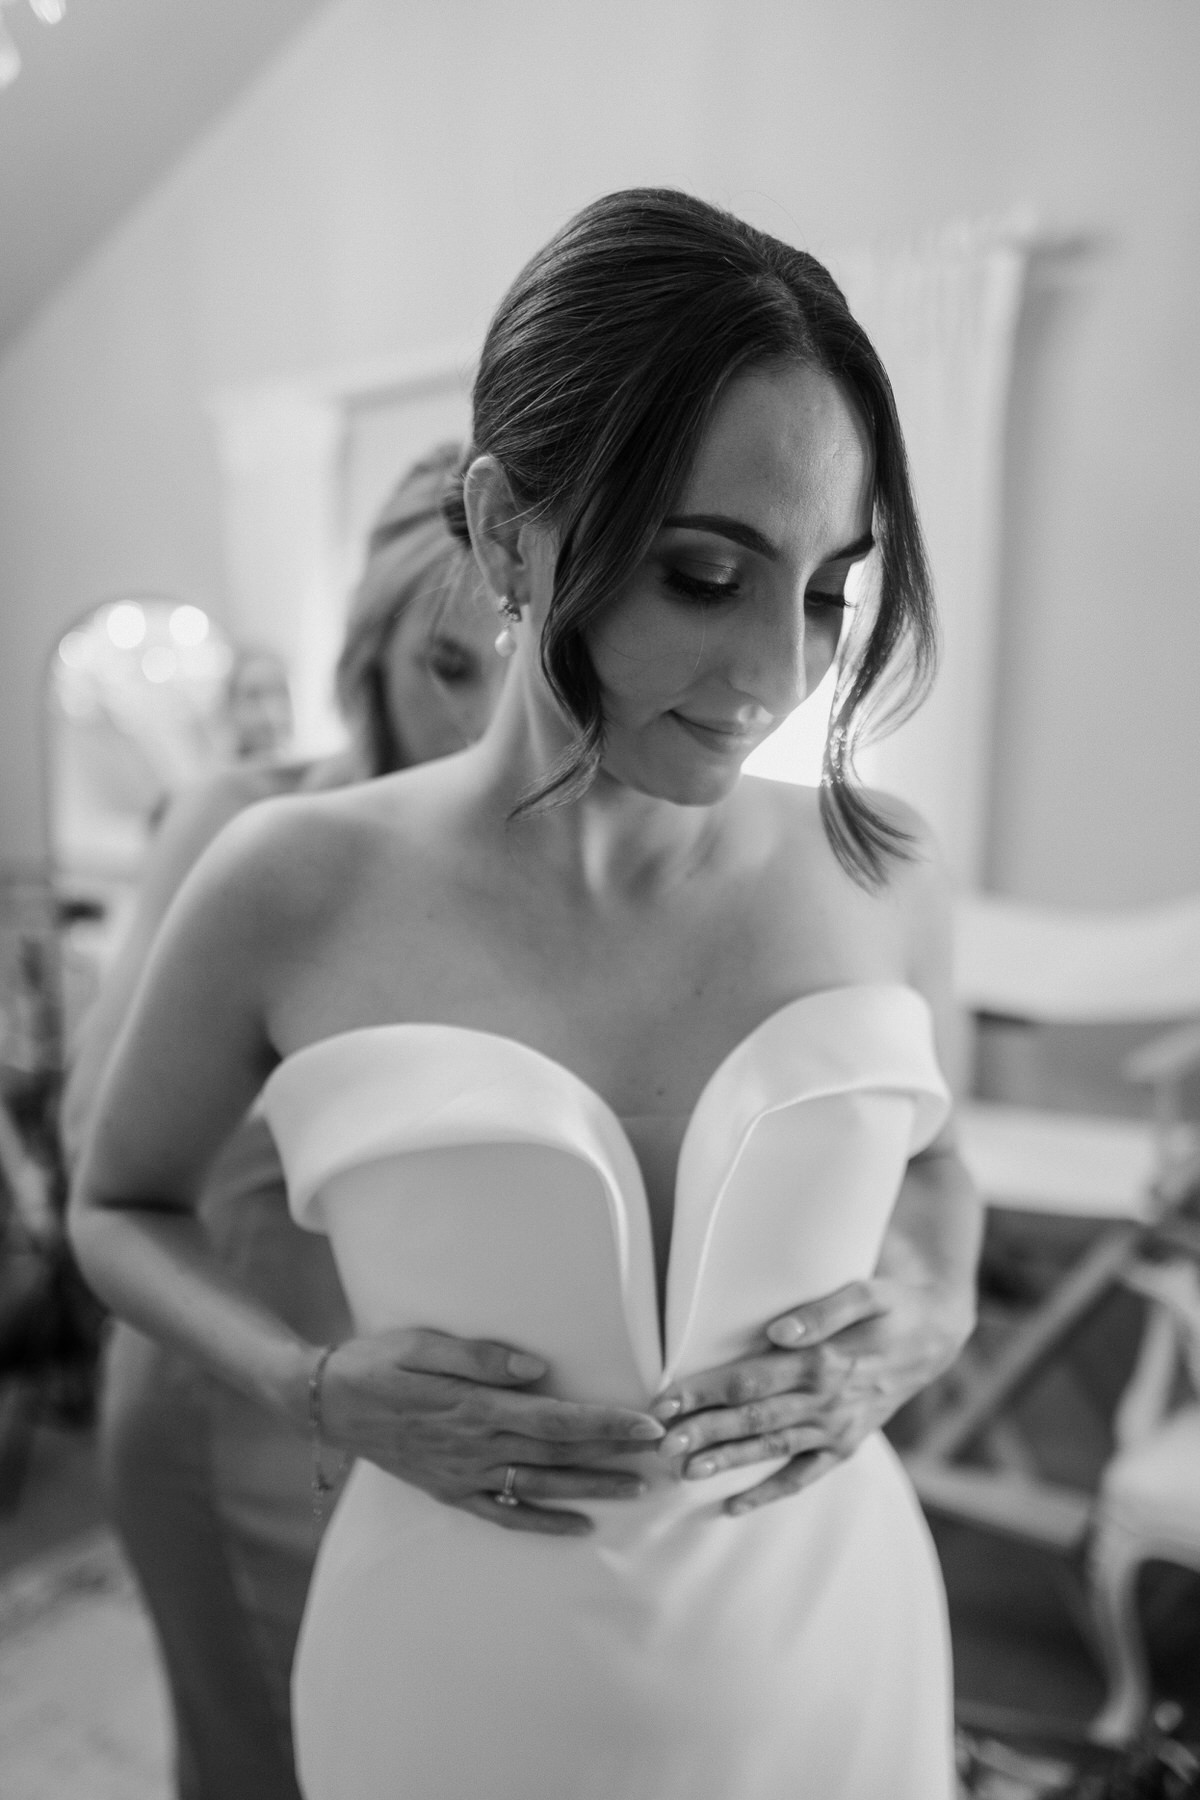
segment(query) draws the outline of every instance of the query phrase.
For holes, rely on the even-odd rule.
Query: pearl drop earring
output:
[[[511,596],[507,596],[502,600],[499,610],[504,622],[503,626],[495,640],[495,650],[502,657],[507,658],[516,653],[518,642],[514,628],[520,619],[520,607]]]

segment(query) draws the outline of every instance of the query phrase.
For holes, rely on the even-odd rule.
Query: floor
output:
[[[170,1793],[170,1750],[164,1692],[152,1641],[130,1578],[110,1534],[101,1527],[0,1581],[0,1791],[8,1800],[167,1800]]]
[[[153,1643],[133,1583],[106,1524],[91,1431],[42,1422],[33,1435],[19,1503],[0,1509],[0,1796],[12,1800],[170,1800],[170,1750],[165,1693]]]
[[[170,1800],[169,1749],[164,1692],[151,1637],[118,1549],[105,1527],[91,1432],[46,1424],[37,1431],[20,1506],[0,1514],[0,1795],[14,1800]],[[1079,1592],[1063,1568],[1024,1549],[953,1526],[934,1526],[950,1597],[959,1698],[969,1703],[1023,1712],[1081,1727],[1101,1701],[1100,1680],[1078,1620]],[[1159,1691],[1185,1703],[1191,1735],[1200,1735],[1200,1580],[1162,1569],[1151,1570],[1145,1598],[1154,1623]]]

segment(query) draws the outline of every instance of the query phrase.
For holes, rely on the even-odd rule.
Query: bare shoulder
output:
[[[790,848],[802,848],[806,842],[823,835],[819,795],[817,788],[774,779],[742,775],[741,786],[752,798],[759,817],[769,821],[772,830]]]
[[[965,1047],[961,1014],[955,998],[952,887],[936,834],[916,808],[890,794],[870,790],[868,799],[881,816],[904,834],[904,855],[892,857],[887,887],[896,906],[907,982],[925,997],[930,1009],[939,1061],[956,1086],[964,1070]]]
[[[163,864],[179,878],[226,823],[249,807],[283,793],[291,792],[303,778],[303,766],[245,764],[225,768],[181,788],[173,799],[151,846],[147,872],[152,872],[157,864]]]
[[[367,810],[354,803],[355,789],[276,794],[241,809],[218,833],[196,870],[206,889],[221,891],[226,905],[267,931],[317,926],[352,893],[357,878],[377,851],[378,829]]]
[[[192,859],[218,833],[222,826],[247,807],[275,791],[264,786],[260,773],[240,768],[222,770],[181,788],[174,796],[151,846],[151,857],[168,858],[184,850],[192,850]]]
[[[208,887],[221,887],[225,905],[265,939],[272,962],[294,950],[306,955],[318,953],[367,898],[384,887],[398,908],[402,907],[410,882],[429,860],[430,846],[420,769],[353,785],[328,789],[312,788],[277,796],[245,809],[223,829],[203,862]]]
[[[949,890],[944,864],[935,833],[918,810],[900,797],[879,789],[859,788],[859,795],[896,838],[895,850],[886,856],[883,881],[875,883],[857,877],[838,856],[826,827],[820,789],[775,782],[756,783],[790,865],[804,868],[812,891],[824,904],[827,918],[835,914],[845,931],[871,934],[877,944],[892,943],[897,971],[903,966],[905,977],[924,987],[923,970],[945,962],[949,915]]]
[[[949,881],[940,845],[931,826],[917,808],[895,795],[879,789],[866,789],[863,794],[876,813],[898,833],[898,852],[889,858],[887,887],[904,914],[909,929],[914,957],[919,961],[933,940],[940,940],[948,928],[950,900]]]
[[[897,853],[888,859],[887,875],[878,893],[885,898],[925,886],[937,886],[943,861],[933,831],[917,809],[895,795],[880,789],[860,787],[855,792],[897,837]],[[822,842],[833,856],[826,828],[820,788],[769,780],[755,780],[752,786],[787,843],[797,848]]]

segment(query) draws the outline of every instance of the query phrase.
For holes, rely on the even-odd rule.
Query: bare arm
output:
[[[173,898],[190,870],[224,825],[252,801],[266,796],[271,789],[262,776],[230,771],[181,794],[172,805],[149,849],[129,927],[80,1033],[61,1106],[60,1132],[69,1164],[76,1162],[107,1060],[128,1011],[159,928]]]
[[[154,884],[138,922],[140,928],[105,990],[72,1081],[77,1126],[91,1119],[71,1200],[70,1227],[86,1275],[111,1308],[150,1333],[175,1342],[234,1383],[295,1414],[294,1393],[303,1346],[275,1319],[246,1296],[208,1253],[193,1213],[203,1179],[216,1153],[251,1105],[274,1058],[263,1020],[270,944],[259,941],[274,904],[250,817],[240,821],[186,873],[204,833],[218,829],[211,811],[203,810],[158,858]],[[171,878],[182,890],[170,905]]]
[[[974,1328],[977,1266],[983,1229],[983,1204],[958,1154],[952,1117],[934,1142],[911,1161],[893,1212],[876,1270],[876,1278],[907,1289],[924,1302],[931,1335],[927,1347],[929,1366],[922,1385],[948,1366]],[[924,866],[915,872],[909,904],[909,980],[928,1002],[933,1020],[935,1044],[942,1070],[958,1072],[962,1057],[962,1018],[953,990],[952,926],[949,886],[934,845],[926,842]]]
[[[304,1426],[317,1346],[305,1342],[242,1288],[210,1254],[193,1210],[212,1157],[255,1097],[275,1057],[269,1023],[295,969],[319,955],[324,916],[354,874],[344,854],[322,857],[309,814],[297,831],[294,801],[255,808],[236,821],[204,855],[168,912],[102,1082],[71,1200],[69,1224],[83,1272],[115,1312],[188,1353],[216,1374]],[[627,1408],[578,1405],[518,1390],[544,1375],[544,1365],[509,1346],[399,1330],[350,1339],[326,1362],[323,1409],[327,1435],[350,1454],[365,1456],[444,1501],[511,1529],[563,1534],[591,1529],[585,1516],[542,1502],[633,1494],[641,1482],[612,1461],[661,1435],[661,1426]],[[495,1507],[509,1465],[520,1470],[519,1507]]]

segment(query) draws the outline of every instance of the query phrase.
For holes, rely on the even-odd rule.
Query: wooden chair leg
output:
[[[1073,1328],[1123,1275],[1144,1235],[1139,1226],[1123,1225],[1105,1231],[1044,1299],[1012,1333],[1011,1337],[974,1377],[969,1376],[964,1397],[946,1411],[923,1436],[917,1448],[923,1458],[947,1461],[964,1452],[1008,1400],[1039,1370]]]
[[[1110,1522],[1101,1522],[1088,1559],[1093,1616],[1109,1683],[1105,1704],[1088,1729],[1090,1738],[1099,1744],[1122,1745],[1134,1737],[1143,1724],[1150,1709],[1150,1680],[1137,1606],[1137,1577],[1146,1552],[1136,1537]]]

